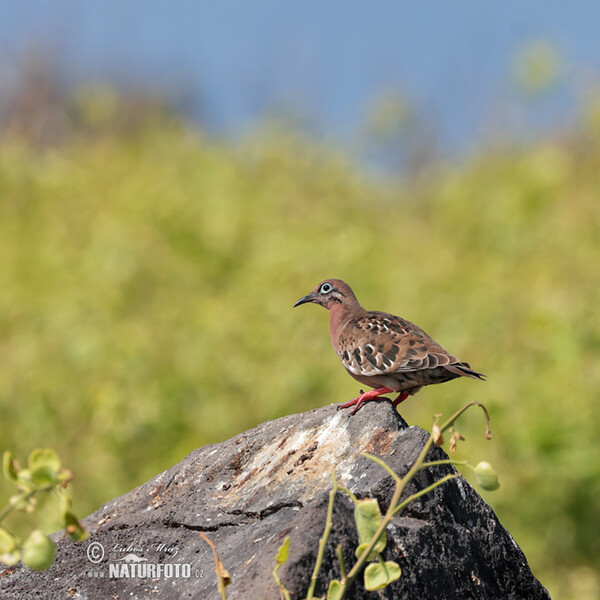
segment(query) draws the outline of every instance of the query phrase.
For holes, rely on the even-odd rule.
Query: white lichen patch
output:
[[[349,435],[344,425],[345,414],[339,413],[315,429],[291,432],[283,430],[269,443],[253,451],[249,461],[244,466],[243,471],[236,476],[237,485],[233,484],[234,492],[227,494],[227,502],[240,502],[240,496],[250,499],[263,487],[276,485],[279,479],[288,486],[297,486],[305,490],[307,494],[314,494],[314,486],[306,486],[307,480],[323,481],[324,477],[329,478],[332,470],[349,449]],[[324,484],[318,483],[319,488]]]
[[[339,438],[341,432],[345,434],[345,446],[348,446],[348,435],[344,427],[341,426],[342,419],[347,419],[347,415],[342,412],[338,412],[332,419],[327,422],[325,426],[320,428],[320,432],[315,438],[315,440],[320,446],[333,439],[337,442],[341,441]]]
[[[463,483],[460,478],[458,478],[455,480],[460,492],[463,501],[467,501],[467,496],[464,488]]]

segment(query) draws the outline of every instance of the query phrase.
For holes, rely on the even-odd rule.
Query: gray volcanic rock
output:
[[[0,573],[0,596],[3,600],[42,599],[219,599],[212,552],[198,532],[205,532],[216,545],[220,557],[233,579],[226,596],[231,600],[279,599],[280,595],[272,576],[277,550],[286,536],[290,537],[290,558],[278,573],[295,600],[305,597],[324,525],[333,468],[340,483],[359,497],[376,497],[385,511],[393,493],[393,481],[381,467],[360,455],[366,451],[382,457],[400,475],[407,472],[429,435],[417,427],[408,427],[388,401],[367,403],[354,417],[332,405],[268,422],[222,443],[199,448],[175,466],[122,497],[112,500],[84,521],[91,537],[77,544],[57,534],[58,553],[55,564],[48,571],[32,572],[20,565]],[[390,525],[384,559],[397,561],[403,570],[401,578],[380,592],[366,592],[359,576],[347,598],[449,599],[548,599],[548,593],[532,574],[522,552],[492,511],[464,479],[459,478],[446,483],[409,505]],[[333,527],[317,587],[317,596],[325,594],[328,581],[340,576],[334,548],[341,542],[347,566],[353,564],[357,541],[352,504],[342,492],[336,498]],[[454,469],[437,466],[421,472],[405,491],[406,496],[425,487]],[[432,460],[446,457],[439,447],[429,453]]]

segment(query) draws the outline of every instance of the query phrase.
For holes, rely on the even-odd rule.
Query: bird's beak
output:
[[[296,307],[305,303],[307,303],[314,302],[315,298],[315,295],[311,293],[304,297],[299,299],[292,307]]]

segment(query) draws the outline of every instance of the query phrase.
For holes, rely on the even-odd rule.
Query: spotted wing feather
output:
[[[379,312],[367,312],[348,323],[341,333],[338,348],[338,354],[346,369],[355,375],[369,376],[416,371],[457,363],[458,359],[448,353],[417,326],[397,316]]]

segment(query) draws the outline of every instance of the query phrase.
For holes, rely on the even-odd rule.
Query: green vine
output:
[[[315,588],[324,559],[326,546],[333,526],[333,509],[337,492],[345,493],[355,505],[354,516],[360,545],[355,550],[356,561],[348,571],[340,543],[336,549],[341,578],[332,580],[329,584],[326,600],[342,600],[357,577],[363,572],[364,586],[367,591],[380,590],[401,577],[401,567],[393,561],[385,561],[381,555],[387,544],[386,529],[396,515],[411,502],[453,479],[460,477],[460,473],[450,473],[424,488],[402,500],[402,496],[406,487],[421,470],[438,465],[460,465],[469,467],[474,471],[478,484],[484,489],[490,491],[499,488],[498,478],[492,466],[485,461],[473,466],[467,461],[458,461],[447,459],[425,462],[427,455],[434,445],[439,446],[444,443],[443,433],[451,432],[450,451],[454,452],[457,442],[465,438],[453,427],[458,418],[472,406],[478,406],[483,410],[486,420],[485,438],[491,439],[488,412],[483,404],[472,401],[440,425],[438,421],[441,415],[435,415],[432,431],[417,458],[405,475],[401,478],[383,459],[368,453],[362,454],[383,468],[395,480],[395,489],[387,510],[383,516],[376,498],[359,499],[349,490],[339,484],[333,470],[332,475],[332,488],[330,493],[324,530],[319,542],[318,550],[308,589],[304,600],[315,600]],[[290,600],[291,594],[285,587],[278,574],[278,569],[288,560],[290,539],[286,537],[278,550],[273,576],[279,588],[281,600]],[[225,599],[225,586],[217,568],[217,575],[222,598]],[[220,563],[213,545],[215,561]]]
[[[5,479],[16,488],[16,493],[10,497],[8,503],[0,512],[0,562],[10,566],[15,564],[20,560],[31,569],[42,570],[47,568],[53,563],[56,551],[54,542],[39,529],[33,530],[24,541],[1,524],[12,512],[31,513],[36,509],[38,496],[45,493],[51,493],[58,501],[61,513],[62,524],[70,538],[76,541],[85,539],[87,534],[72,510],[72,499],[66,488],[72,478],[72,474],[69,470],[62,468],[60,459],[53,449],[36,449],[29,454],[27,468],[21,468],[10,451],[5,451],[2,460],[2,469]]]

